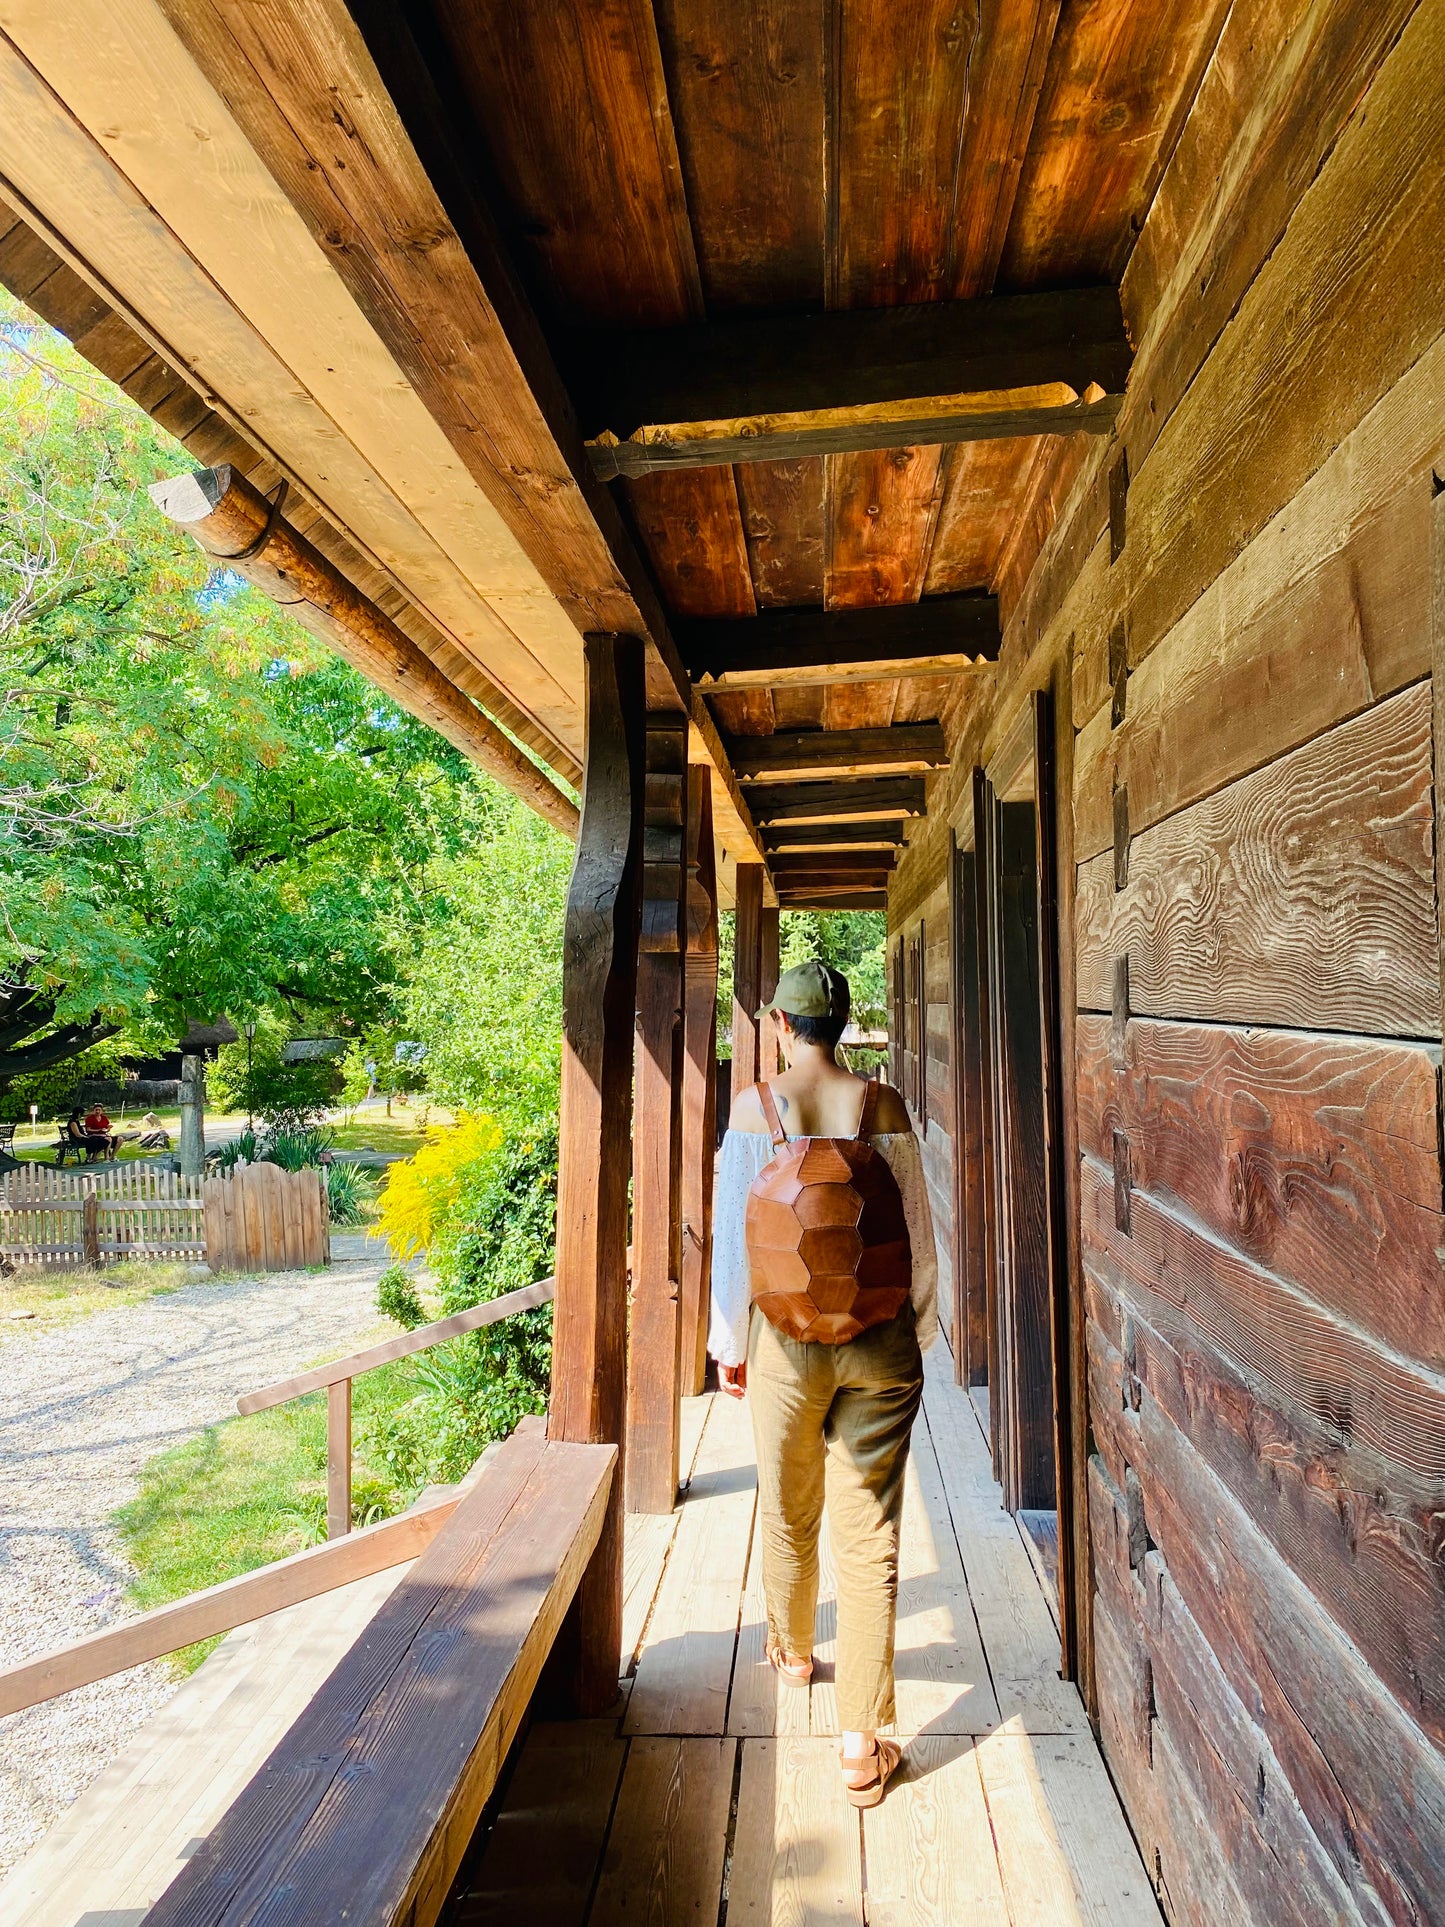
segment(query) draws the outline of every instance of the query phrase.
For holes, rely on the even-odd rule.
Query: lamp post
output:
[[[242,1028],[247,1044],[247,1072],[248,1132],[253,1132],[254,1126],[252,1111],[252,1089],[253,1045],[258,1023],[252,1019],[244,1023]]]

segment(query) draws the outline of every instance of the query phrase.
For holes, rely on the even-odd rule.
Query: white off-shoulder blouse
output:
[[[713,1220],[709,1350],[720,1364],[734,1366],[746,1359],[751,1296],[745,1237],[746,1204],[750,1188],[774,1153],[769,1134],[729,1129],[725,1134],[716,1175]],[[937,1336],[937,1259],[933,1226],[917,1138],[912,1132],[875,1134],[870,1141],[886,1159],[899,1185],[912,1249],[912,1299],[920,1347],[926,1351]]]

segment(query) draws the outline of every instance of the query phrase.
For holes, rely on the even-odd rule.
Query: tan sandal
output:
[[[782,1647],[774,1642],[769,1642],[766,1651],[767,1660],[784,1682],[795,1687],[805,1687],[810,1684],[813,1673],[813,1659],[790,1659]]]
[[[861,1758],[850,1758],[840,1755],[840,1765],[845,1776],[850,1772],[863,1772],[871,1766],[874,1771],[873,1779],[861,1786],[852,1786],[845,1777],[844,1785],[848,1800],[855,1808],[868,1809],[876,1806],[881,1802],[887,1782],[901,1764],[904,1749],[896,1742],[879,1737],[875,1739],[875,1752]]]

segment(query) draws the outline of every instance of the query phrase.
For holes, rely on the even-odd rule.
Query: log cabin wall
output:
[[[1113,441],[1061,443],[995,578],[1006,628],[998,667],[960,684],[944,716],[950,758],[889,890],[890,942],[927,930],[928,1171],[943,1247],[953,1244],[949,846],[973,847],[971,772],[1008,738],[1031,691],[1050,687],[1057,707],[1063,1003],[1075,1383],[1088,1382],[1076,1437],[1089,1500],[1076,1545],[1085,1598],[1079,1650],[1107,1753],[1169,1919],[1189,1923],[1423,1922],[1445,1920],[1445,1379],[1440,1081],[1441,973],[1432,777],[1431,520],[1445,473],[1445,142],[1445,4],[1237,6],[1230,12],[1123,278],[1136,367]]]

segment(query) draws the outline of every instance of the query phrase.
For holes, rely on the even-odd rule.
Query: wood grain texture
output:
[[[734,767],[740,778],[762,781],[837,778],[932,771],[947,765],[943,733],[937,723],[919,723],[878,729],[779,731],[767,735],[739,738],[730,746]]]
[[[1186,116],[1227,9],[1217,0],[1203,7],[1179,0],[1144,11],[1118,0],[1111,3],[1063,8],[1055,35],[1000,268],[1000,283],[1013,288],[1112,279],[1120,273]]]
[[[826,1738],[745,1739],[729,1893],[729,1912],[735,1920],[763,1927],[793,1927],[793,1923],[843,1923],[856,1927],[863,1919],[859,1831],[855,1814],[840,1795],[836,1743]]]
[[[747,549],[732,469],[726,467],[647,476],[625,484],[628,502],[670,611],[683,617],[744,617],[756,613]]]
[[[1363,1334],[1328,1313],[1283,1281],[1137,1188],[1132,1197],[1132,1235],[1124,1235],[1114,1225],[1112,1173],[1085,1159],[1081,1188],[1084,1251],[1091,1266],[1118,1290],[1138,1299],[1146,1315],[1165,1320],[1165,1334],[1194,1326],[1268,1397],[1310,1414],[1315,1423],[1343,1443],[1353,1440],[1412,1477],[1428,1480],[1445,1477],[1445,1388],[1439,1376],[1375,1345]]]
[[[1423,1037],[1439,1031],[1439,995],[1434,898],[1429,689],[1417,685],[1131,840],[1127,889],[1115,891],[1112,852],[1090,860],[1077,873],[1078,997],[1083,1009],[1110,1009],[1113,957],[1129,951],[1131,1009],[1140,1014]]]
[[[1108,847],[1112,792],[1128,787],[1131,823],[1140,830],[1299,745],[1427,674],[1428,480],[1415,480],[1292,579],[1258,586],[1242,568],[1234,595],[1227,583],[1201,599],[1127,678],[1127,714],[1116,728],[1102,708],[1086,724],[1079,739],[1075,782],[1076,848],[1081,861]],[[1267,588],[1262,606],[1251,607],[1260,586]]]
[[[781,0],[740,13],[722,0],[666,0],[658,9],[658,24],[704,298],[709,312],[809,306],[822,299],[824,211],[824,34],[822,13],[790,7]]]
[[[1138,386],[1141,404],[1129,439],[1139,461],[1212,346],[1357,106],[1418,0],[1400,0],[1364,9],[1341,0],[1255,0],[1230,10],[1190,115],[1125,270],[1121,289],[1135,339],[1143,343]]]
[[[1082,1014],[1078,1021],[1078,1112],[1082,1147],[1103,1164],[1111,1160],[1113,1132],[1128,1134],[1133,1184],[1181,1206],[1246,1255],[1304,1288],[1317,1302],[1398,1351],[1436,1369],[1445,1368],[1445,1298],[1437,1249],[1445,1245],[1437,1122],[1439,1051],[1338,1036],[1134,1020],[1127,1027],[1123,1067],[1111,1063],[1108,1018]]]
[[[941,496],[924,586],[927,595],[995,584],[1000,557],[1013,525],[1014,508],[1032,460],[1034,437],[968,443],[945,450],[941,468]]]
[[[1103,1283],[1089,1281],[1091,1371],[1100,1410],[1127,1417],[1111,1418],[1129,1467],[1139,1467],[1145,1453],[1139,1411],[1147,1394],[1229,1490],[1261,1532],[1417,1723],[1439,1741],[1445,1709],[1445,1579],[1440,1568],[1440,1528],[1430,1482],[1404,1476],[1354,1441],[1341,1439],[1300,1408],[1267,1395],[1200,1333],[1186,1331],[1181,1321],[1145,1317],[1137,1300],[1115,1301]],[[1125,1480],[1116,1460],[1110,1474]]]
[[[1134,476],[1130,496],[1130,644],[1134,661],[1144,655],[1438,336],[1445,263],[1436,245],[1445,174],[1433,105],[1445,83],[1445,21],[1434,4],[1419,6],[1371,82],[1363,111],[1356,113],[1301,199],[1282,237]]]
[[[732,1060],[732,1095],[734,1099],[759,1079],[760,1043],[756,1013],[761,1004],[762,955],[763,865],[738,865],[735,892],[734,980],[732,987],[731,1030]]]
[[[642,900],[643,812],[646,764],[642,646],[635,639],[599,636],[587,639],[587,753],[579,837],[564,923],[563,1048],[559,1110],[558,1222],[550,1426],[555,1438],[623,1443],[626,1399],[626,1290],[634,1019]],[[583,1714],[602,1712],[614,1699],[621,1651],[622,1545],[622,1481],[615,1482],[599,1560],[580,1588],[576,1695]]]
[[[1155,1406],[1147,1399],[1143,1407],[1142,1455],[1149,1534],[1158,1544],[1143,1560],[1147,1593],[1165,1613],[1182,1597],[1238,1697],[1268,1738],[1289,1785],[1341,1877],[1371,1920],[1428,1920],[1441,1881],[1441,1843],[1445,1838],[1445,1777],[1438,1750],[1406,1715],[1226,1490]],[[1161,1584],[1161,1563],[1173,1584]]]
[[[802,459],[789,462],[737,463],[734,470],[757,608],[822,607],[825,587],[826,475],[823,459]]]
[[[601,323],[662,325],[699,317],[702,290],[652,8],[624,0],[538,12],[483,0],[449,0],[437,9],[438,24],[501,183],[522,244],[558,309],[569,318]]]
[[[612,1448],[544,1443],[538,1426],[508,1440],[407,1579],[392,1592],[376,1619],[153,1911],[152,1919],[172,1923],[210,1922],[263,1900],[279,1886],[373,1920],[435,1920],[465,1845],[521,1720],[547,1650],[602,1525],[616,1454]]]
[[[632,1741],[595,1898],[589,1917],[589,1927],[634,1927],[634,1922],[709,1922],[718,1917],[728,1816],[733,1784],[735,1740],[716,1738],[650,1739]]]
[[[827,457],[829,527],[825,598],[828,608],[865,607],[918,600],[923,587],[941,492],[941,450],[940,446],[893,449]]]
[[[864,1815],[870,1927],[931,1927],[943,1921],[978,1923],[978,1927],[1011,1927],[979,1771],[976,1746],[968,1739],[920,1736],[909,1741],[907,1775],[895,1781],[882,1805]]]

